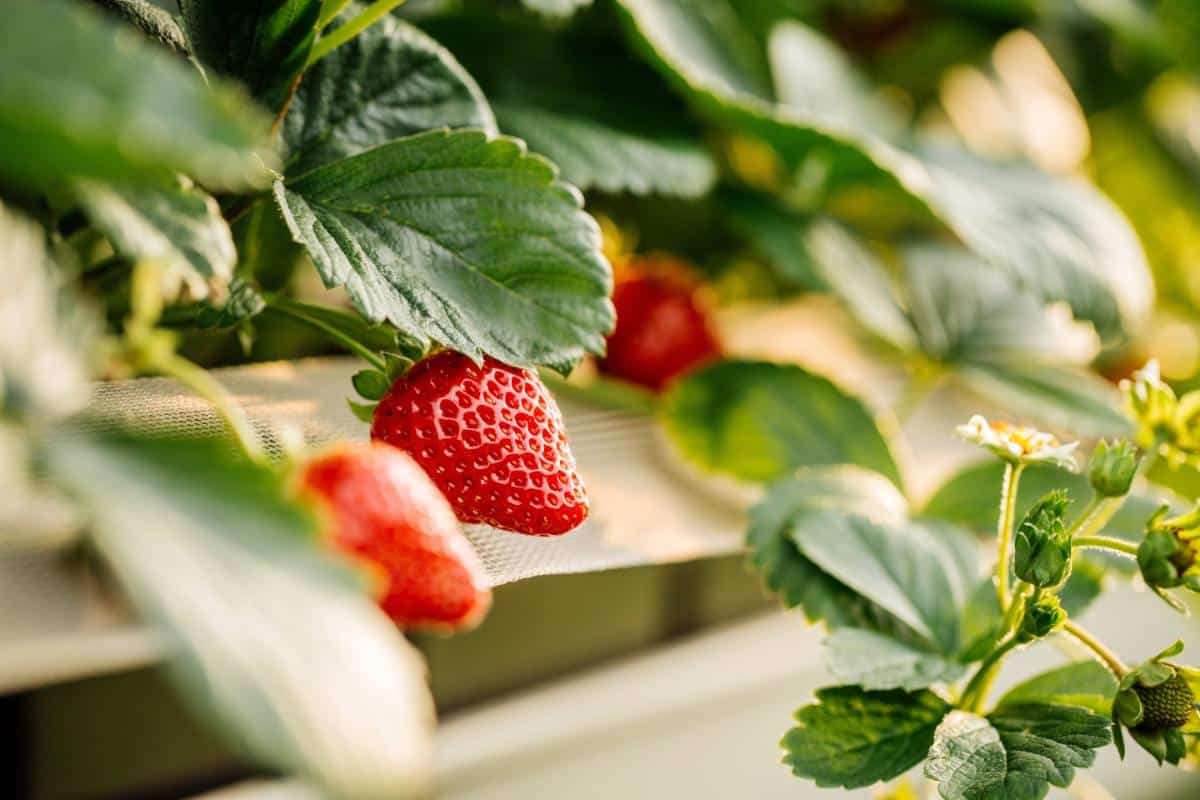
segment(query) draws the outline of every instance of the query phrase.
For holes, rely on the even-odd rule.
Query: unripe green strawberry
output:
[[[1194,710],[1195,698],[1187,680],[1177,671],[1167,681],[1151,687],[1135,684],[1133,688],[1142,703],[1144,713],[1138,729],[1150,731],[1181,727],[1189,721]]]

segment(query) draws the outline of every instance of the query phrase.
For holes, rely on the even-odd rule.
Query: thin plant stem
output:
[[[1086,547],[1106,549],[1130,556],[1137,557],[1138,544],[1108,536],[1091,535],[1073,537],[1073,547],[1078,548]]]
[[[322,30],[330,24],[352,0],[326,0],[323,4],[315,27],[318,31]]]
[[[176,379],[212,405],[214,409],[227,425],[247,457],[253,462],[261,464],[269,462],[257,434],[243,409],[232,397],[222,384],[205,369],[175,353],[171,353],[148,365],[162,375]]]
[[[1104,528],[1125,502],[1125,497],[1105,497],[1103,498],[1093,498],[1083,514],[1074,522],[1067,533],[1072,537],[1089,536],[1098,532]]]
[[[310,52],[306,67],[311,66],[337,48],[351,40],[404,2],[404,0],[377,0],[357,15],[318,40]]]
[[[1019,482],[1024,465],[1008,462],[1006,466],[1003,483],[998,526],[998,545],[997,592],[1001,610],[1007,613],[1010,603],[1009,570],[1009,551],[1011,544]]]
[[[308,314],[301,308],[280,298],[273,296],[266,296],[268,306],[272,311],[319,330],[355,354],[362,358],[377,369],[386,373],[387,365],[383,358],[354,339],[319,319]]]
[[[959,706],[965,710],[978,713],[984,704],[991,687],[999,673],[999,669],[1004,659],[1019,643],[1016,635],[1011,635],[993,649],[983,661],[977,671],[964,689]]]
[[[1128,670],[1119,657],[1105,646],[1089,632],[1073,621],[1068,619],[1062,626],[1063,631],[1069,634],[1086,647],[1102,662],[1110,669],[1118,680],[1125,676]]]

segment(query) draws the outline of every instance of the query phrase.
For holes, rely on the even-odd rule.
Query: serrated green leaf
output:
[[[269,176],[263,165],[273,161],[269,138],[269,119],[244,101],[240,94],[217,84],[210,88],[193,68],[143,39],[137,32],[88,8],[55,0],[12,0],[5,9],[5,24],[0,27],[0,174],[37,188],[84,176],[122,181],[165,178],[172,173],[186,173],[210,188],[237,189],[264,183]]]
[[[0,417],[47,421],[78,411],[88,400],[89,369],[93,354],[88,351],[100,341],[101,325],[76,298],[63,298],[62,275],[45,247],[45,233],[31,220],[0,205]]]
[[[1117,681],[1106,667],[1093,659],[1087,659],[1047,671],[1033,677],[1010,689],[997,703],[997,709],[1034,703],[1048,703],[1083,707],[1107,717],[1110,713],[1113,698],[1117,690]]]
[[[558,367],[604,349],[604,336],[613,326],[610,270],[599,250],[600,238],[596,223],[582,211],[579,194],[556,179],[552,164],[524,152],[519,143],[505,138],[489,140],[482,131],[435,131],[401,139],[276,185],[275,196],[296,239],[306,246],[327,287],[344,286],[363,315],[372,321],[389,320],[408,333],[476,357],[485,353],[517,367],[544,364]]]
[[[247,2],[243,0],[179,0],[183,23],[194,55],[207,66],[221,74],[243,82],[254,96],[274,112],[279,109],[293,81],[304,66],[315,38],[315,25],[322,6],[321,0],[268,0],[264,2]]]
[[[959,613],[974,585],[974,575],[963,575],[961,560],[951,545],[932,530],[917,523],[891,525],[831,510],[824,510],[806,515],[790,534],[799,551],[823,571],[904,622],[940,652],[949,655],[957,652],[960,646]]]
[[[310,170],[402,137],[436,128],[478,127],[494,134],[497,128],[491,109],[475,81],[444,47],[411,25],[389,15],[308,68],[293,99],[282,128],[286,146],[285,173],[296,177]]]
[[[693,198],[706,193],[716,181],[716,167],[711,157],[697,142],[687,139],[653,138],[640,133],[613,127],[593,119],[515,103],[496,103],[496,115],[502,130],[525,140],[531,149],[552,159],[562,170],[564,178],[584,189],[590,188],[613,193],[625,191],[640,195],[654,192]]]
[[[796,366],[750,361],[724,361],[696,370],[675,383],[663,401],[660,417],[665,431],[681,454],[704,470],[729,474],[746,481],[767,482],[784,476],[799,467],[851,464],[874,470],[900,485],[900,474],[887,443],[865,405],[824,378]]]
[[[164,310],[161,320],[162,325],[206,329],[228,328],[246,322],[261,313],[266,307],[264,298],[256,288],[235,276],[229,285],[229,293],[222,303],[214,304],[210,301],[170,307]]]
[[[1072,782],[1076,769],[1089,767],[1095,761],[1095,751],[1112,742],[1109,718],[1080,707],[1056,704],[1009,705],[988,715],[988,720],[998,732],[1006,753],[1007,769],[1002,786],[980,795],[981,800],[1042,800],[1051,785],[1065,789]]]
[[[868,690],[901,689],[912,691],[941,683],[952,683],[963,675],[965,666],[961,663],[870,630],[854,628],[842,628],[832,632],[823,642],[823,653],[826,666],[840,683],[856,685]]]
[[[889,779],[905,772],[923,759],[933,741],[935,730],[950,707],[933,692],[904,693],[900,691],[868,692],[856,687],[837,687],[816,692],[817,703],[800,708],[795,715],[797,724],[783,738],[784,760],[796,775],[814,780],[818,786],[854,788]]]
[[[155,5],[147,0],[92,0],[97,4],[110,10],[121,16],[124,20],[138,28],[146,36],[172,51],[185,56],[190,54],[185,35],[176,18],[168,11]]]
[[[315,543],[313,517],[283,499],[282,479],[275,471],[238,460],[221,442],[70,436],[53,441],[47,448],[50,473],[86,502],[91,511],[96,544],[141,611],[163,631],[173,655],[173,674],[187,702],[228,733],[230,741],[253,760],[276,770],[299,773],[333,796],[412,797],[426,790],[431,760],[432,709],[421,659],[370,600],[347,566],[323,555]]]
[[[913,209],[938,219],[967,245],[1040,298],[1069,301],[1077,317],[1094,322],[1108,340],[1144,318],[1152,301],[1152,286],[1144,256],[1126,221],[1106,199],[1082,184],[1026,168],[993,165],[963,151],[915,147],[888,128],[877,104],[852,85],[859,82],[829,43],[796,22],[781,23],[770,36],[771,75],[763,45],[742,23],[730,0],[620,0],[632,34],[668,79],[705,115],[768,141],[791,166],[819,163],[814,186],[807,187],[818,201],[846,187],[880,189],[909,201]]]
[[[168,271],[167,280],[181,289],[184,296],[197,300],[205,298],[214,290],[222,294],[231,279],[237,255],[230,230],[213,198],[196,187],[166,184],[160,185],[123,185],[88,180],[75,182],[75,193],[82,207],[94,225],[107,236],[117,254],[131,261],[156,261]]]
[[[939,795],[946,800],[968,800],[982,796],[1003,782],[1007,773],[1006,752],[996,729],[982,716],[955,709],[947,714],[938,727],[924,767],[924,773],[927,778],[938,781]]]
[[[611,41],[581,25],[559,30],[525,18],[497,18],[493,15],[465,15],[428,23],[429,32],[458,55],[488,95],[503,132],[525,139],[531,150],[547,156],[559,166],[564,179],[583,189],[640,194],[656,193],[692,197],[706,193],[716,181],[716,167],[697,130],[678,109],[679,102],[661,86],[661,78]],[[497,39],[505,42],[504,49],[494,46]]]

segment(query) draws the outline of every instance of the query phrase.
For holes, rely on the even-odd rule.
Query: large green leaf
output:
[[[293,81],[304,66],[315,38],[315,27],[322,5],[321,0],[179,0],[183,23],[194,55],[215,71],[243,82],[254,96],[274,111],[280,107]]]
[[[283,133],[287,149],[285,172],[295,177],[314,168],[356,154],[398,138],[440,127],[478,127],[495,134],[495,121],[485,98],[472,78],[445,48],[417,29],[394,17],[386,17],[312,66],[306,72],[284,120]]]
[[[494,107],[502,130],[525,140],[532,150],[550,158],[560,167],[563,177],[580,188],[611,192],[658,193],[692,197],[706,192],[716,180],[716,169],[696,130],[657,74],[631,57],[626,48],[585,26],[552,30],[535,20],[466,14],[429,22],[425,25],[434,37],[454,51],[480,83]],[[505,42],[503,49],[495,46],[497,39]]]
[[[533,150],[549,157],[562,169],[564,177],[582,188],[593,188],[613,193],[627,191],[636,194],[662,193],[690,197],[704,194],[716,181],[716,169],[711,157],[697,142],[688,139],[656,137],[606,124],[592,118],[512,103],[497,103],[496,110],[498,121],[504,131],[524,139]]]
[[[851,464],[874,470],[900,484],[900,474],[886,442],[865,405],[827,380],[796,366],[750,361],[725,361],[697,370],[675,383],[662,404],[661,420],[671,441],[685,457],[706,471],[730,474],[745,481],[766,482],[785,476],[798,467]]]
[[[131,261],[147,260],[156,261],[169,270],[171,279],[181,285],[187,295],[196,299],[207,297],[211,289],[223,290],[231,278],[237,255],[230,230],[213,198],[199,189],[175,184],[151,185],[109,184],[86,179],[75,184],[76,195],[93,224],[107,236],[118,254]]]
[[[1062,666],[1037,675],[1010,689],[997,703],[997,708],[1001,710],[1009,706],[1020,706],[1035,703],[1049,703],[1084,707],[1104,716],[1109,715],[1113,698],[1117,690],[1117,682],[1107,667],[1092,658]]]
[[[941,653],[950,654],[957,652],[960,642],[959,613],[974,586],[974,575],[962,573],[963,561],[951,542],[934,530],[917,523],[896,525],[872,521],[864,517],[829,509],[807,514],[791,533],[792,541],[800,552],[826,573],[895,616],[922,636]]]
[[[810,251],[807,238],[808,226],[775,199],[766,195],[723,189],[717,196],[732,226],[747,239],[760,255],[769,261],[775,272],[788,286],[800,289],[819,290],[827,287],[814,256]]]
[[[48,446],[50,472],[90,506],[95,542],[141,610],[158,625],[171,648],[175,675],[187,701],[226,731],[232,741],[251,758],[274,769],[306,775],[334,796],[400,798],[420,795],[426,787],[431,757],[432,706],[424,680],[423,663],[346,569],[319,553],[311,517],[283,500],[281,480],[274,471],[235,460],[219,442],[69,436]]]
[[[841,683],[857,685],[869,690],[894,689],[917,690],[939,683],[952,683],[963,675],[965,668],[963,664],[941,655],[871,630],[855,628],[841,628],[832,632],[823,642],[824,660],[829,670]]]
[[[1040,800],[1047,794],[1050,785],[1065,788],[1073,781],[1075,769],[1090,767],[1095,759],[1095,751],[1111,742],[1111,720],[1107,717],[1076,706],[1043,703],[1037,704],[1009,705],[990,714],[987,719],[998,733],[1006,754],[1007,770],[1002,783],[977,796],[983,800]]]
[[[610,269],[599,250],[599,231],[594,221],[582,211],[579,193],[557,180],[553,165],[524,151],[519,142],[504,138],[490,140],[482,131],[435,131],[404,138],[276,184],[275,197],[295,238],[306,247],[327,286],[343,286],[369,321],[389,320],[408,333],[477,357],[484,352],[513,365],[547,364],[563,370],[586,353],[600,353],[613,322]]]
[[[63,298],[61,283],[64,277],[45,249],[45,233],[35,223],[0,204],[0,418],[12,417],[46,421],[75,412],[87,402],[88,390],[89,347],[94,347],[100,339],[99,322],[92,319],[76,297]]]
[[[817,703],[803,707],[794,714],[797,725],[783,737],[784,759],[796,775],[814,780],[818,786],[856,788],[892,778],[905,772],[923,759],[933,741],[936,728],[950,708],[941,698],[929,691],[910,693],[898,691],[868,692],[856,687],[836,687],[817,691]]]
[[[1092,437],[1125,435],[1131,431],[1131,423],[1118,409],[1119,396],[1113,386],[1087,370],[1059,365],[1023,364],[1012,363],[1001,366],[981,364],[961,369],[957,375],[969,388],[992,405],[1056,430],[1070,431],[1075,435]]]
[[[947,714],[938,727],[924,767],[925,776],[938,782],[939,795],[945,800],[969,800],[1002,783],[1007,772],[1006,752],[998,733],[985,718],[969,712],[955,710]]]
[[[235,189],[265,182],[269,176],[263,165],[272,161],[268,139],[269,121],[238,94],[218,84],[210,88],[194,69],[150,43],[122,23],[102,19],[96,11],[57,0],[12,0],[5,8],[4,24],[0,26],[0,175],[29,184],[44,185],[83,175],[124,180],[149,177],[160,179],[172,172],[184,172],[212,188]]]
[[[856,87],[857,79],[825,40],[796,23],[779,24],[772,34],[770,52],[775,81],[766,65],[763,44],[742,25],[730,0],[621,0],[631,31],[659,67],[701,112],[767,141],[791,164],[818,165],[821,196],[849,186],[881,188],[911,200],[913,207],[938,218],[967,245],[1039,297],[1069,302],[1077,317],[1093,321],[1107,339],[1145,317],[1153,297],[1146,261],[1127,223],[1109,202],[1086,186],[1029,169],[991,164],[962,151],[916,148],[887,126],[888,115]]]

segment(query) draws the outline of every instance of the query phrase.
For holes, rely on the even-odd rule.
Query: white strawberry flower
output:
[[[964,439],[988,449],[1005,461],[1022,464],[1041,463],[1050,463],[1072,471],[1077,469],[1074,453],[1080,442],[1061,443],[1054,435],[1029,427],[1020,426],[1002,422],[990,423],[980,415],[974,415],[968,422],[956,428],[957,434]]]

